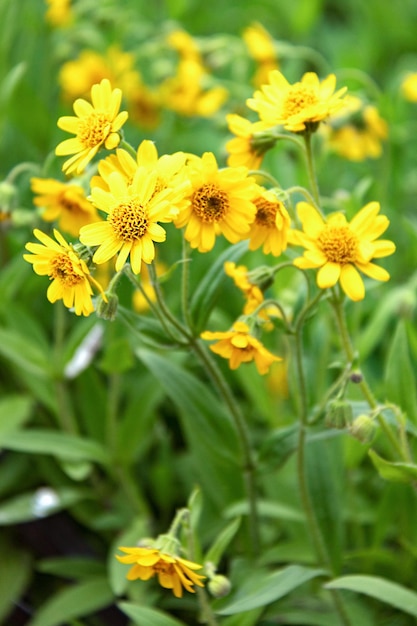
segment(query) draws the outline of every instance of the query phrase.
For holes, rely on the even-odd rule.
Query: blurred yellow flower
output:
[[[408,73],[403,80],[401,86],[401,90],[404,97],[408,100],[412,102],[417,102],[417,71],[412,73]]]
[[[257,210],[254,221],[251,225],[249,236],[249,246],[250,250],[255,250],[263,246],[263,252],[266,254],[271,254],[278,257],[287,247],[287,237],[290,224],[290,217],[283,203],[277,199],[274,193],[269,190],[263,190],[261,194],[253,200]]]
[[[62,298],[64,305],[68,308],[74,307],[75,314],[87,316],[95,310],[91,298],[93,294],[91,283],[95,286],[105,299],[101,286],[97,282],[91,275],[85,261],[79,257],[72,245],[68,244],[61,234],[56,230],[54,230],[55,241],[40,230],[34,229],[34,235],[42,243],[27,243],[25,247],[31,254],[22,255],[26,261],[33,264],[34,271],[40,275],[47,275],[51,281],[47,291],[47,297],[51,304]]]
[[[71,0],[46,0],[47,8],[48,6],[45,16],[46,21],[51,25],[55,27],[67,26],[71,22],[73,18],[71,4]]]
[[[215,353],[229,360],[229,367],[233,370],[238,368],[242,363],[246,363],[254,361],[260,375],[266,374],[273,362],[282,360],[281,358],[274,355],[267,350],[259,340],[250,334],[248,325],[242,321],[236,321],[230,331],[222,332],[216,332],[206,331],[201,334],[201,338],[205,340],[217,340],[217,343],[210,345],[210,349]]]
[[[343,97],[347,87],[342,88],[335,92],[336,84],[336,78],[333,73],[320,82],[318,76],[313,72],[306,72],[298,83],[290,84],[280,71],[274,70],[269,75],[269,82],[254,93],[254,97],[247,100],[248,107],[258,112],[264,128],[270,128],[277,125],[281,125],[289,131],[299,133],[307,130],[311,131],[315,130],[320,122],[326,119],[345,105]]]
[[[157,575],[159,584],[164,588],[171,589],[173,593],[177,598],[181,598],[183,593],[183,588],[190,593],[195,593],[194,586],[203,587],[202,581],[206,577],[195,572],[203,566],[187,560],[175,555],[165,553],[155,548],[143,547],[119,547],[119,549],[127,555],[125,556],[114,555],[120,563],[132,565],[127,575],[128,580],[148,580]]]
[[[58,228],[68,234],[77,237],[82,226],[90,223],[99,221],[100,219],[95,208],[86,198],[83,188],[78,185],[67,183],[63,183],[55,179],[31,178],[31,188],[34,193],[38,194],[33,200],[35,205],[44,209],[41,215],[42,219],[49,223],[58,220]]]
[[[76,99],[73,106],[76,117],[65,116],[58,119],[58,127],[67,132],[74,134],[74,138],[64,140],[57,147],[55,152],[58,156],[69,155],[74,155],[65,162],[62,169],[68,174],[74,173],[80,174],[101,148],[113,149],[117,147],[120,141],[119,131],[128,117],[126,110],[119,113],[122,95],[121,89],[112,89],[109,80],[103,79],[100,83],[92,86],[91,91],[92,104],[83,99]]]
[[[246,266],[242,265],[236,266],[235,262],[227,261],[224,265],[225,274],[232,278],[235,284],[242,292],[246,300],[243,312],[244,315],[251,315],[264,301],[264,295],[259,286],[250,282],[248,276],[248,270]],[[265,308],[262,308],[258,316],[268,321],[270,318],[268,312]]]
[[[388,218],[379,214],[380,206],[378,202],[370,202],[357,213],[349,223],[343,213],[334,213],[325,220],[312,205],[301,201],[297,206],[297,212],[304,231],[290,231],[290,242],[296,245],[300,245],[306,249],[303,256],[293,260],[296,266],[303,269],[319,268],[317,275],[317,285],[322,289],[333,287],[339,280],[342,290],[354,301],[362,300],[365,295],[364,283],[358,271],[376,280],[387,281],[390,277],[386,270],[370,261],[374,258],[380,258],[393,254],[395,250],[395,244],[388,240],[376,240],[389,226]]]
[[[196,248],[201,252],[208,252],[214,247],[216,238],[220,234],[224,235],[229,242],[235,243],[247,237],[251,224],[255,218],[256,208],[252,200],[259,194],[259,188],[253,178],[247,176],[247,169],[243,167],[219,169],[213,153],[206,153],[201,157],[190,160],[188,176],[192,186],[189,205],[183,209],[175,220],[176,227],[180,228],[186,226],[185,235],[186,240],[190,242],[191,248]]]
[[[231,167],[244,166],[254,170],[259,169],[265,152],[274,145],[275,140],[266,141],[256,140],[255,134],[260,131],[262,124],[258,122],[253,123],[238,114],[227,114],[226,119],[230,131],[236,136],[226,143],[226,149],[229,155],[226,163]]]
[[[246,28],[243,32],[243,38],[251,56],[258,64],[254,79],[254,85],[259,86],[267,82],[269,74],[272,70],[278,70],[279,67],[276,50],[273,39],[266,29],[259,23],[255,22]]]

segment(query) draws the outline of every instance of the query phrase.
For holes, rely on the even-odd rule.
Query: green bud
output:
[[[325,423],[330,428],[334,428],[341,429],[345,428],[351,424],[353,418],[353,414],[351,404],[347,401],[334,399],[328,403],[326,408]]]
[[[98,304],[96,312],[98,317],[105,320],[110,321],[114,321],[116,317],[117,313],[119,299],[115,293],[107,293],[106,296],[106,301],[101,295],[99,298]]]
[[[223,575],[217,574],[208,582],[207,587],[211,595],[216,598],[220,598],[225,596],[229,594],[231,590],[231,583],[229,579]]]
[[[257,268],[248,272],[247,277],[250,283],[259,287],[263,291],[270,287],[274,282],[274,272],[270,267],[266,266],[261,266]]]
[[[369,416],[365,414],[361,414],[354,420],[349,429],[352,436],[359,440],[362,443],[367,444],[371,443],[374,438],[376,431],[377,427],[375,423]]]

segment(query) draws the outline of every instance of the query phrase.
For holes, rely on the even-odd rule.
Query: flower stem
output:
[[[312,150],[312,133],[307,129],[304,134],[305,145],[306,151],[306,160],[308,173],[310,184],[312,191],[312,195],[315,201],[315,204],[318,208],[320,204],[320,199],[318,186],[313,157]]]

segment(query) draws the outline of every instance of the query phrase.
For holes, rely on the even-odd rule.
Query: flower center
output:
[[[192,200],[191,200],[194,211],[203,222],[210,223],[220,221],[224,216],[229,206],[228,198],[226,193],[213,184],[205,184],[193,193]]]
[[[152,566],[154,571],[159,573],[160,572],[165,574],[172,575],[174,572],[173,564],[172,563],[168,563],[162,560],[160,560]]]
[[[294,84],[296,85],[291,86],[289,90],[283,106],[283,113],[285,118],[298,114],[307,108],[318,103],[318,99],[317,95],[313,89],[300,83]]]
[[[81,143],[87,148],[93,148],[103,143],[109,135],[111,128],[111,123],[110,123],[107,115],[103,113],[98,113],[94,111],[90,115],[83,118],[79,121],[78,137]]]
[[[126,242],[133,242],[143,237],[148,232],[148,219],[147,214],[143,206],[133,200],[132,201],[120,204],[113,210],[109,218],[109,221],[115,233],[116,237]]]
[[[60,196],[59,202],[60,206],[65,210],[72,213],[79,212],[83,210],[79,203],[79,202],[73,200],[65,194],[64,194]]]
[[[75,271],[73,263],[67,254],[58,254],[50,260],[51,267],[50,276],[53,279],[57,279],[67,287],[73,287],[84,281],[84,277]]]
[[[255,223],[259,226],[270,228],[274,228],[276,224],[276,214],[279,210],[279,203],[271,202],[261,197],[254,199],[254,203],[257,208],[257,212],[255,218]]]
[[[343,265],[354,262],[357,257],[358,241],[357,237],[348,226],[338,226],[326,225],[320,234],[317,241],[321,249],[329,261]]]

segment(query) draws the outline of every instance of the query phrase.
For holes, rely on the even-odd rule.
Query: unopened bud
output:
[[[357,439],[362,443],[367,444],[371,443],[375,435],[377,427],[375,423],[369,416],[365,414],[361,414],[354,420],[350,428],[350,434]]]
[[[229,579],[223,575],[217,574],[206,584],[211,595],[216,598],[220,598],[225,596],[229,594],[231,590],[231,583]]]
[[[350,377],[349,377],[351,382],[357,384],[361,383],[363,381],[363,377],[362,373],[358,370],[355,370],[350,373]]]
[[[96,312],[98,317],[105,320],[110,321],[114,321],[116,317],[117,313],[119,299],[115,293],[106,293],[106,300],[101,296],[99,296],[99,300]]]
[[[271,286],[274,282],[274,273],[271,267],[265,266],[260,266],[255,269],[250,271],[247,275],[248,279],[251,284],[259,287],[261,291],[264,291]]]
[[[353,418],[353,414],[351,405],[348,401],[335,399],[329,402],[326,409],[325,422],[329,428],[334,428],[341,429],[345,428],[351,424]]]

